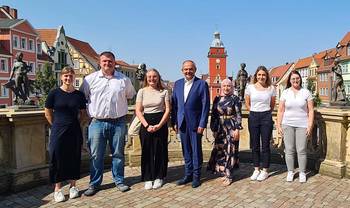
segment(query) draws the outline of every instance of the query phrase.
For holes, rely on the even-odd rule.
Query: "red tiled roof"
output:
[[[334,60],[337,56],[337,52],[336,48],[334,48],[321,52],[320,53],[318,61],[318,64],[319,66],[317,70],[318,73],[321,72],[327,71],[331,70],[331,69],[334,65]],[[329,64],[325,66],[324,63],[325,62],[325,58],[331,59]]]
[[[45,41],[46,42],[48,46],[53,46],[54,42],[56,41],[57,31],[56,29],[36,29],[36,30],[39,35],[39,37],[41,41]]]
[[[347,46],[349,44],[350,40],[350,32],[348,32],[339,43],[341,46]]]
[[[43,52],[41,54],[37,54],[38,61],[39,60],[44,61],[53,62],[53,61],[49,55]]]
[[[73,45],[73,47],[81,53],[90,57],[96,60],[97,61],[99,60],[99,56],[96,52],[91,46],[89,43],[79,40],[66,36],[67,40]]]
[[[115,61],[117,65],[124,66],[132,66],[130,65],[129,64],[122,60],[117,60]],[[136,68],[137,68],[137,67],[136,66]]]
[[[270,71],[270,76],[273,77],[279,77],[279,78],[283,76],[288,70],[291,67],[293,63],[288,63],[290,64],[286,64],[276,67],[272,68]]]
[[[312,60],[312,59],[311,55],[310,57],[303,58],[298,60],[297,63],[296,63],[294,68],[296,69],[305,68],[309,66]]]

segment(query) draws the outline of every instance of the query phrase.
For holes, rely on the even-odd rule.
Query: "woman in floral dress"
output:
[[[233,94],[233,85],[230,79],[226,79],[222,81],[221,87],[221,91],[220,96],[217,96],[214,100],[212,108],[210,127],[213,133],[215,140],[214,145],[208,165],[208,169],[223,176],[223,185],[227,186],[232,183],[232,179],[233,169],[238,166],[239,162],[238,154],[239,142],[239,132],[242,128],[241,123],[242,119],[241,114],[241,103],[236,95]]]

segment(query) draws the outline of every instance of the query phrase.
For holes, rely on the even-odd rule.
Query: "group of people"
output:
[[[79,91],[74,88],[74,70],[68,66],[61,70],[62,85],[48,94],[45,107],[45,115],[48,121],[52,125],[51,130],[49,150],[50,154],[50,180],[54,185],[54,201],[59,202],[66,200],[62,190],[62,181],[70,181],[69,198],[79,197],[79,191],[75,184],[80,175],[81,147],[83,139],[79,122],[89,122],[87,143],[90,155],[90,183],[83,195],[92,196],[98,192],[103,178],[105,150],[108,142],[112,159],[112,176],[118,190],[124,192],[130,189],[124,182],[124,154],[125,138],[127,130],[126,115],[128,111],[127,100],[133,98],[136,92],[129,78],[115,69],[115,55],[111,52],[107,51],[100,54],[99,64],[100,70],[86,76]],[[210,108],[209,88],[207,83],[195,76],[197,70],[195,62],[186,59],[182,64],[183,78],[176,81],[171,95],[162,85],[160,73],[154,68],[148,70],[144,78],[143,87],[137,92],[135,113],[142,125],[139,132],[142,150],[141,161],[141,179],[146,190],[162,188],[168,167],[168,121],[170,116],[173,130],[180,136],[185,166],[184,177],[177,181],[177,186],[192,183],[193,188],[199,187],[203,160],[202,145],[202,135],[207,126]],[[222,182],[225,187],[232,183],[234,169],[239,167],[239,141],[242,128],[241,101],[234,93],[234,84],[229,78],[222,81],[220,94],[214,99],[211,111],[210,127],[215,139],[207,169],[222,176]],[[277,129],[283,135],[286,148],[286,161],[288,169],[287,181],[293,181],[294,173],[294,154],[296,149],[298,156],[300,182],[306,182],[306,139],[311,133],[313,122],[313,114],[312,95],[308,90],[301,88],[301,78],[299,73],[294,71],[289,76],[286,90],[282,93],[278,110]],[[272,134],[273,124],[271,112],[275,107],[276,92],[271,83],[268,71],[264,66],[260,66],[254,74],[253,83],[248,86],[245,92],[245,103],[249,113],[248,122],[254,167],[251,180],[262,181],[269,177],[268,170],[270,163],[270,142]]]

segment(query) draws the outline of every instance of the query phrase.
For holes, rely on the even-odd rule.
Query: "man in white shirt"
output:
[[[132,99],[136,93],[130,79],[121,73],[115,70],[115,55],[111,52],[107,51],[100,54],[100,70],[89,75],[85,78],[80,90],[84,93],[88,102],[87,108],[89,115],[92,119],[89,126],[88,145],[90,152],[90,182],[89,187],[83,194],[87,196],[91,196],[95,194],[102,182],[104,158],[107,141],[108,141],[112,157],[112,172],[113,180],[119,190],[123,192],[127,191],[131,188],[124,184],[124,152],[126,128],[126,115],[128,110],[127,99]]]

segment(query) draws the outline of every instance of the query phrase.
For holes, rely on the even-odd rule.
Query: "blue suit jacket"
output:
[[[172,124],[175,125],[175,123],[179,129],[185,120],[187,125],[191,129],[196,131],[198,127],[206,128],[208,119],[210,105],[210,101],[208,84],[204,81],[194,76],[194,81],[187,97],[186,103],[184,100],[184,78],[176,81],[174,87],[172,97],[172,110],[171,114]]]

